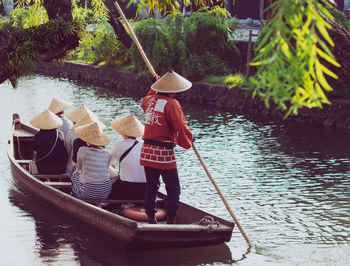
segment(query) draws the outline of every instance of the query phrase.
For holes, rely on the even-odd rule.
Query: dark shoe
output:
[[[148,223],[151,224],[157,224],[157,220],[156,220],[155,216],[148,216]]]
[[[168,216],[167,219],[167,224],[175,224],[175,217],[173,216]]]

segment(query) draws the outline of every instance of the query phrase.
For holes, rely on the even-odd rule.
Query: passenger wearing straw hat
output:
[[[75,128],[75,132],[78,137],[87,143],[87,147],[82,147],[78,150],[76,168],[71,177],[72,183],[72,191],[74,196],[84,199],[107,199],[111,191],[111,180],[109,176],[108,169],[110,162],[110,153],[104,149],[103,146],[109,144],[109,139],[106,135],[98,122],[94,122],[92,123]]]
[[[49,105],[48,109],[59,117],[60,117],[63,123],[61,127],[60,125],[59,131],[60,129],[64,134],[65,138],[68,131],[69,131],[72,126],[72,122],[65,117],[64,115],[64,111],[69,107],[73,104],[72,103],[67,101],[55,98],[52,98],[50,105]]]
[[[63,124],[62,120],[49,110],[45,110],[30,120],[31,125],[41,130],[34,136],[33,148],[35,152],[34,160],[38,168],[39,174],[61,174],[65,172],[68,157],[66,149],[64,145],[64,136],[62,132],[58,128]]]
[[[77,107],[66,114],[66,116],[69,120],[73,122],[73,126],[74,125],[88,113],[92,115],[94,115],[90,109],[83,104],[82,104],[78,107]],[[73,146],[74,140],[78,138],[75,134],[73,129],[70,130],[65,137],[65,143],[69,157],[73,159]],[[72,167],[70,161],[69,163],[68,161],[69,165],[67,165],[67,173],[71,172],[72,168],[70,167]],[[73,160],[74,164],[76,161],[76,152],[75,154],[75,160]],[[82,146],[86,146],[85,142],[81,142],[85,145]]]
[[[164,182],[167,193],[167,223],[171,224],[175,222],[175,218],[177,213],[180,193],[180,187],[176,161],[173,149],[176,144],[186,149],[191,148],[192,144],[193,136],[184,117],[181,106],[177,100],[173,99],[176,93],[188,90],[193,84],[173,71],[169,71],[154,83],[151,87],[152,88],[143,100],[141,105],[146,115],[145,128],[143,137],[144,143],[141,152],[141,158],[140,162],[145,168],[146,178],[147,182],[146,184],[145,207],[149,223],[157,223],[155,216],[155,202],[159,184],[160,174]]]
[[[86,142],[77,137],[74,131],[77,127],[88,124],[93,122],[97,122],[100,123],[102,129],[104,129],[106,126],[100,122],[99,121],[97,116],[91,112],[92,113],[88,112],[77,122],[73,125],[71,129],[67,134],[67,138],[65,142],[65,143],[69,157],[67,164],[67,173],[71,174],[73,170],[73,168],[77,160],[77,155],[79,148],[83,146],[87,146]]]
[[[119,118],[112,121],[111,125],[114,130],[121,134],[123,139],[114,144],[111,150],[111,163],[118,162],[119,168],[119,176],[120,178],[115,181],[112,187],[110,198],[115,199],[144,199],[146,178],[145,174],[144,167],[140,165],[140,158],[141,148],[143,144],[142,140],[139,141],[135,138],[142,136],[144,131],[144,127],[134,115],[130,113],[130,115]]]

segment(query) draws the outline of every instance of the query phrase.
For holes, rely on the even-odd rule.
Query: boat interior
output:
[[[18,123],[13,132],[13,154],[15,159],[23,169],[28,170],[33,153],[33,144],[34,136],[37,131],[31,127]],[[191,206],[180,202],[179,207],[179,212],[176,218],[176,224],[201,224],[201,220],[205,223],[216,223],[218,227],[222,224],[232,227],[232,223],[226,221],[214,215],[215,221],[209,221],[205,217],[209,214]],[[99,200],[82,200],[84,201],[119,215],[124,215],[125,209],[135,206],[140,207],[139,212],[144,212],[144,200],[126,200],[104,199]],[[33,176],[45,184],[61,191],[70,195],[72,187],[70,177],[66,174],[55,175],[39,174]],[[156,203],[156,207],[160,209],[164,209],[166,202],[166,195],[159,193]],[[165,224],[165,216],[161,219],[158,219],[158,223]],[[140,220],[134,219],[142,223],[147,221],[144,220]],[[210,220],[214,217],[210,215]]]

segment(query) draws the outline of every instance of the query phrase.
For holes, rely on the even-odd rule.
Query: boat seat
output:
[[[63,180],[61,179],[65,180],[70,179],[68,174],[57,174],[53,175],[45,174],[36,174],[38,175],[33,175],[40,180],[50,180],[54,179]]]
[[[16,160],[16,162],[18,162],[20,164],[28,164],[33,160],[27,159],[23,160]]]
[[[84,201],[88,203],[95,204],[143,204],[144,202],[144,200],[126,200],[108,199],[81,199]]]
[[[55,188],[61,189],[62,188],[71,188],[72,185],[71,182],[57,182],[45,181],[47,182],[43,182],[47,185],[51,186]]]

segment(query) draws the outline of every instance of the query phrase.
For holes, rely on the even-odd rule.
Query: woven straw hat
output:
[[[68,119],[74,122],[78,122],[85,114],[90,113],[88,114],[93,114],[93,112],[87,107],[83,104],[82,105],[76,108],[69,112],[65,115]]]
[[[90,144],[98,146],[108,145],[110,141],[106,134],[103,131],[98,122],[94,122],[89,124],[78,127],[77,127],[74,131],[77,136],[77,137]]]
[[[151,87],[154,91],[168,93],[176,93],[185,91],[192,87],[192,83],[178,74],[176,73],[172,70],[170,70],[155,82]]]
[[[67,101],[55,98],[54,97],[51,101],[50,106],[49,104],[48,110],[49,110],[55,114],[59,113],[63,111],[72,105],[72,103]]]
[[[73,130],[78,127],[84,125],[89,124],[95,122],[99,123],[99,126],[103,129],[107,128],[106,127],[103,123],[99,121],[97,116],[95,114],[91,113],[86,113],[82,118],[73,125],[71,129],[73,129]]]
[[[111,123],[112,128],[119,133],[125,135],[133,137],[138,137],[143,135],[144,129],[143,125],[140,122],[133,114],[130,114],[130,115],[120,118],[113,120]]]
[[[31,125],[32,125],[37,128],[47,130],[59,128],[63,123],[61,119],[52,112],[46,109],[46,110],[32,118],[30,121]]]

